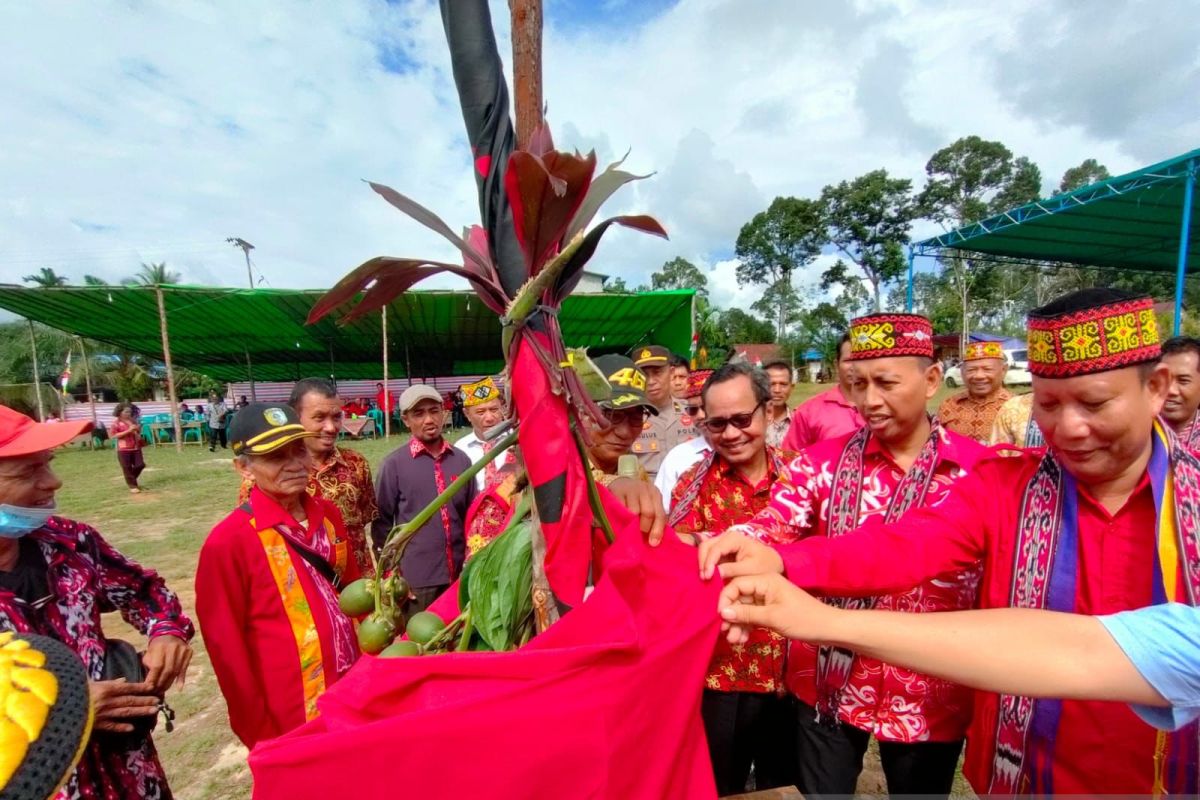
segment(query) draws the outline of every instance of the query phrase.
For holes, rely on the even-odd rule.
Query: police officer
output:
[[[642,432],[633,446],[633,452],[638,455],[639,462],[651,479],[655,477],[665,454],[675,446],[696,436],[694,422],[684,414],[671,394],[671,352],[666,348],[655,344],[633,349],[631,356],[635,364],[645,375],[647,380],[646,395],[658,410],[658,414],[649,416],[644,424]]]

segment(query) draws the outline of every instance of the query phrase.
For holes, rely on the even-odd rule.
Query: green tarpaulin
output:
[[[226,381],[248,379],[250,362],[255,380],[286,381],[313,375],[333,375],[340,379],[370,379],[382,376],[382,341],[380,313],[341,328],[332,316],[310,327],[304,324],[309,310],[323,291],[247,289],[163,286],[171,354],[175,364]],[[496,374],[502,367],[499,319],[470,292],[418,291],[402,295],[388,308],[389,372],[394,377],[406,377],[409,362],[414,376]],[[81,287],[35,288],[0,285],[0,308],[55,328],[158,359],[163,356],[154,287]],[[693,290],[629,294],[585,294],[568,297],[559,316],[566,345],[589,348],[596,353],[627,350],[639,344],[656,342],[686,356],[691,343]]]

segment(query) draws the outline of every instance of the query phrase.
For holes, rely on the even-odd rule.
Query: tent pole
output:
[[[33,376],[38,414],[38,421],[45,421],[45,415],[42,395],[40,388],[40,383],[38,358],[34,326],[32,320],[27,320],[30,333]]]
[[[244,349],[244,353],[246,358],[248,377],[250,385],[251,401],[256,403],[256,386],[253,374],[252,364],[248,349]]]
[[[87,391],[93,426],[98,428],[98,422],[92,385],[90,375],[90,367],[88,357],[82,337],[77,337],[79,344],[83,361],[85,384]]]
[[[1187,267],[1194,189],[1196,178],[1196,163],[1193,159],[1189,164],[1188,174],[1186,180],[1180,232],[1175,293],[1175,304],[1173,334],[1177,337],[1180,333],[1183,299],[1183,293]]]
[[[906,312],[912,313],[914,300],[913,296],[914,292],[914,270],[915,250],[910,246],[908,254],[907,286],[906,289]]]
[[[389,363],[387,320],[387,306],[383,305],[381,319],[382,343],[383,391],[383,403],[385,407],[380,409],[383,413],[384,419],[384,433],[385,439],[390,438],[390,422],[389,383]]]
[[[406,372],[409,386],[413,386],[413,377],[408,343],[406,341],[405,346],[405,352]]]
[[[182,431],[179,417],[177,397],[170,349],[163,291],[161,286],[156,285],[155,290],[160,322],[160,330],[167,376],[169,396],[176,450],[181,453],[183,446],[182,437]]]
[[[336,387],[336,380],[335,367],[333,343],[330,340],[329,345],[330,375],[330,379]]]

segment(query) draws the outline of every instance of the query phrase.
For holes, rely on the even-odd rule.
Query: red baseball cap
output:
[[[93,427],[91,421],[81,421],[53,423],[39,423],[27,416],[5,406],[0,406],[0,458],[16,457],[49,450],[67,443],[79,435],[90,431]]]

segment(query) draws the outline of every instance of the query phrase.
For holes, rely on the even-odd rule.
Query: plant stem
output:
[[[402,547],[425,524],[484,467],[517,442],[518,431],[514,430],[498,441],[492,449],[487,452],[479,462],[473,464],[446,487],[446,489],[409,521],[392,529],[385,540],[382,550],[385,560],[394,560],[397,567],[403,552]],[[387,559],[389,547],[397,551],[392,559]]]
[[[468,610],[465,614],[466,618],[464,622],[463,629],[460,639],[456,648],[457,652],[465,652],[469,650],[470,640],[474,630],[472,619]]]
[[[576,426],[572,425],[572,431],[578,452],[582,460],[583,471],[587,482],[589,503],[598,524],[603,532],[608,543],[613,544],[615,540],[615,535],[603,507],[597,487],[591,471],[590,462],[582,435]]]

